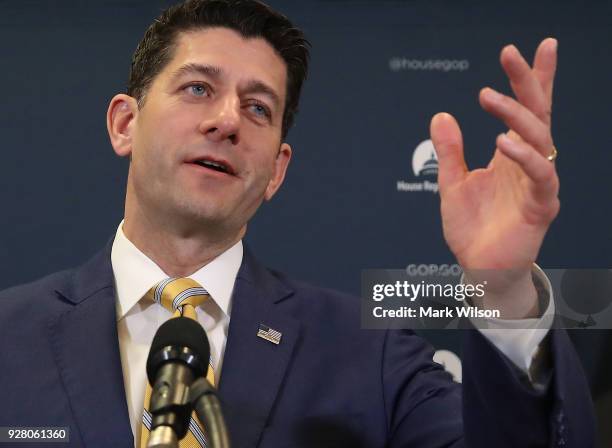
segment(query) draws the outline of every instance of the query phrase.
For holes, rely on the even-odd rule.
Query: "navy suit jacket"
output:
[[[553,331],[549,338],[554,360],[554,375],[546,392],[536,392],[522,380],[516,368],[476,331],[464,331],[463,386],[452,382],[449,375],[432,360],[433,349],[421,338],[409,331],[361,330],[359,299],[297,282],[261,266],[247,250],[235,284],[228,337],[219,391],[235,448],[272,447],[530,447],[534,446],[593,447],[594,425],[591,401],[579,362],[564,331]],[[115,295],[109,246],[79,269],[57,273],[30,284],[0,292],[0,426],[69,426],[71,447],[134,447],[126,402],[116,326]],[[255,336],[261,322],[283,334],[278,346]]]

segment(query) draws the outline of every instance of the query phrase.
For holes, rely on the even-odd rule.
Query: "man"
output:
[[[140,446],[145,384],[144,364],[154,332],[172,314],[146,297],[151,287],[168,277],[190,277],[202,284],[213,297],[197,308],[197,317],[210,335],[214,372],[235,447],[337,446],[590,446],[593,442],[592,414],[587,390],[578,362],[563,332],[530,333],[528,338],[501,339],[473,331],[466,338],[463,397],[459,386],[432,360],[429,346],[411,332],[359,330],[359,300],[295,281],[261,266],[241,243],[250,219],[264,200],[271,200],[282,184],[293,150],[284,140],[293,120],[308,61],[308,42],[287,19],[254,0],[197,0],[170,8],[149,27],[134,56],[128,91],[111,99],[106,119],[114,152],[130,158],[124,220],[111,244],[84,266],[0,293],[3,381],[5,387],[0,426],[69,426],[71,446]],[[493,268],[513,273],[496,278],[480,306],[500,309],[504,319],[538,318],[552,303],[546,293],[539,299],[532,277],[532,267],[549,224],[558,213],[558,182],[553,163],[556,152],[550,133],[551,96],[556,62],[556,41],[547,38],[539,47],[531,68],[513,46],[504,48],[500,57],[517,99],[484,88],[480,96],[482,106],[512,129],[498,138],[494,157],[486,170],[466,171],[459,127],[451,115],[439,114],[432,119],[431,133],[440,161],[439,179],[445,239],[464,269]],[[277,344],[256,336],[261,324],[281,333]],[[551,352],[551,363],[536,355]]]

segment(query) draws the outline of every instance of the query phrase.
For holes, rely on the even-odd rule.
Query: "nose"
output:
[[[202,121],[200,127],[201,132],[210,140],[216,142],[222,142],[227,139],[233,144],[237,144],[239,141],[240,117],[240,102],[237,96],[229,96],[221,98],[215,104],[211,106],[210,114],[207,114],[207,118]]]

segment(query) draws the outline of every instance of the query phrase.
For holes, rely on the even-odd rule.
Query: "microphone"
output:
[[[178,317],[170,319],[160,326],[153,340],[146,366],[148,379],[152,389],[149,409],[152,415],[152,420],[148,444],[148,448],[169,448],[178,446],[178,441],[184,437],[188,430],[192,407],[189,397],[189,388],[195,379],[204,376],[207,370],[210,356],[210,348],[205,331],[196,321],[185,317]]]

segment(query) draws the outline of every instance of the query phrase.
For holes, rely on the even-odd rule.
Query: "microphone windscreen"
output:
[[[155,379],[158,369],[166,362],[156,355],[166,347],[170,346],[178,348],[186,347],[193,351],[195,355],[199,360],[204,370],[208,368],[210,353],[210,348],[206,333],[200,324],[196,321],[192,319],[184,317],[178,317],[170,319],[161,325],[154,337],[147,361],[146,369],[149,380],[152,383]],[[206,370],[202,372],[196,372],[196,376],[200,376],[205,374]]]

